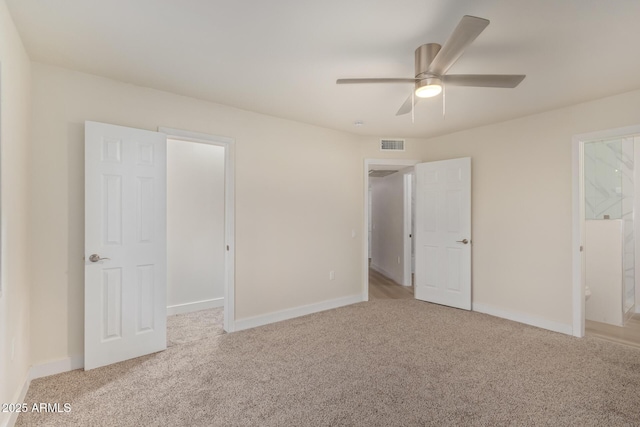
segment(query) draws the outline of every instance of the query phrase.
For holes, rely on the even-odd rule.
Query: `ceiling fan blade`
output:
[[[481,75],[470,74],[466,75],[446,75],[443,77],[445,85],[454,86],[492,87],[497,88],[514,88],[519,85],[526,76],[524,75]]]
[[[413,104],[413,105],[417,104],[417,103],[421,98],[417,97],[412,95],[414,94],[410,94],[409,96],[402,105],[396,114],[396,116],[398,116],[406,114],[412,111],[412,99],[414,99]]]
[[[373,83],[414,83],[421,79],[409,78],[348,78],[346,79],[339,79],[335,82],[338,84],[350,84]]]
[[[428,69],[428,73],[435,74],[440,76],[444,75],[449,68],[454,64],[464,51],[490,23],[491,21],[481,18],[465,15],[460,22],[431,63]]]

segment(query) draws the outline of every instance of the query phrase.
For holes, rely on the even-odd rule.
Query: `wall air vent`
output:
[[[401,139],[380,139],[380,151],[404,151],[405,140]]]

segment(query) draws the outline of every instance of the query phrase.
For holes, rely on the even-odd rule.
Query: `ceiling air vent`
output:
[[[380,147],[381,151],[403,151],[405,150],[404,146],[405,140],[401,139],[381,139],[380,142]]]

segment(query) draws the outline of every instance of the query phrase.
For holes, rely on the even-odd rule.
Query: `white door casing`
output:
[[[403,281],[402,285],[407,286],[412,286],[413,260],[414,262],[413,245],[413,212],[412,208],[413,204],[413,179],[414,173],[412,169],[412,173],[405,173],[403,176],[403,256],[404,266]]]
[[[416,180],[415,251],[416,264],[415,269],[415,298],[422,300],[467,310],[471,310],[471,158],[466,158],[448,160],[417,164],[415,168]]]
[[[85,122],[85,370],[91,369],[166,349],[166,136],[160,133],[94,122]],[[89,261],[92,254],[105,258],[96,262]]]

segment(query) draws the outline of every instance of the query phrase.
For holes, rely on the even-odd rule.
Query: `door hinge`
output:
[[[583,248],[582,244],[579,248],[579,251],[582,252],[583,252]]]

